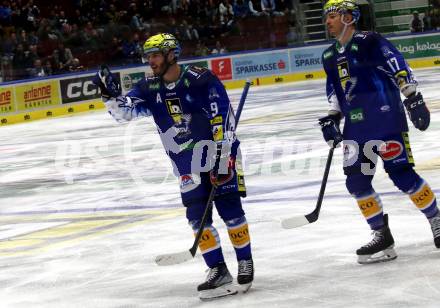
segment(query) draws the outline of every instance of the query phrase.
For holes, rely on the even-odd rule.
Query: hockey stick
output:
[[[195,237],[192,247],[188,250],[180,252],[160,255],[156,257],[155,261],[158,265],[163,266],[179,264],[187,261],[193,258],[197,251],[198,245],[208,218],[209,214],[212,210],[213,206],[213,202],[216,192],[217,186],[213,185],[211,189],[210,193],[202,219],[200,224],[199,229]],[[239,120],[247,95],[249,88],[251,84],[249,80],[247,80],[244,87],[237,110],[235,118],[235,130],[236,130]]]
[[[282,220],[281,224],[283,228],[288,229],[300,227],[304,225],[312,223],[318,220],[319,215],[323,199],[328,177],[331,165],[333,155],[335,147],[333,145],[329,151],[326,164],[323,178],[321,184],[321,186],[316,206],[314,210],[310,213],[306,215],[300,216],[295,216]]]

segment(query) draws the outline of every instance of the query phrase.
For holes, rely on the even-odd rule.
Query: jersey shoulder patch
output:
[[[207,74],[210,71],[206,68],[193,65],[189,65],[186,69],[185,76],[186,74],[188,78],[190,75],[192,79],[198,79],[203,78],[203,76]]]
[[[159,77],[151,76],[149,77],[147,77],[143,80],[145,80],[145,85],[147,90],[150,91],[158,91],[160,88],[161,81]]]
[[[353,36],[353,41],[360,45],[365,45],[369,46],[370,43],[379,39],[380,35],[379,33],[368,31],[357,31]]]
[[[336,53],[334,53],[333,44],[332,46],[328,48],[323,52],[322,56],[323,60],[326,60],[330,58]]]

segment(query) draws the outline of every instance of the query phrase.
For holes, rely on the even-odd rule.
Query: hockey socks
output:
[[[219,235],[216,229],[211,225],[204,227],[202,235],[199,242],[199,248],[206,263],[209,268],[213,268],[215,266],[220,263],[224,263],[224,259],[220,243]],[[199,225],[199,221],[191,221],[190,223],[193,229],[195,235],[197,234]]]
[[[355,195],[355,198],[361,211],[367,222],[372,230],[378,230],[382,228],[385,224],[383,216],[383,210],[382,203],[377,193],[372,189],[371,190]]]
[[[436,198],[433,192],[430,187],[423,179],[419,179],[419,180],[415,186],[407,192],[407,193],[413,202],[420,211],[424,213],[427,218],[429,219],[437,215],[439,211],[438,206],[437,208]]]
[[[230,220],[225,222],[227,226],[230,239],[234,247],[236,254],[238,262],[238,268],[237,281],[241,292],[247,292],[250,287],[251,287],[254,275],[254,267],[251,252],[250,238],[249,234],[248,225],[245,216]]]
[[[243,260],[247,260],[252,258],[251,254],[250,237],[249,233],[248,226],[245,216],[229,220],[225,222],[227,227],[230,240],[235,250],[238,261]]]

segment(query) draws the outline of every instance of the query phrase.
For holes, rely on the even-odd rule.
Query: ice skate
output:
[[[437,248],[440,248],[440,211],[437,215],[429,219],[430,224],[434,239],[434,243]]]
[[[356,251],[356,253],[358,256],[358,263],[362,264],[366,264],[389,261],[397,258],[397,255],[394,249],[394,240],[388,225],[388,216],[386,213],[384,216],[384,227],[380,229],[373,232],[374,238],[368,243]]]
[[[198,286],[199,297],[202,301],[206,301],[211,300],[222,297],[236,294],[237,292],[236,288],[233,286],[232,281],[233,279],[225,263],[221,263],[215,267],[209,269],[209,272],[207,276],[206,281]]]
[[[238,263],[238,273],[237,277],[238,287],[240,291],[244,293],[248,291],[250,288],[252,284],[254,276],[254,270],[253,261],[254,260],[251,259],[247,260],[240,260]]]

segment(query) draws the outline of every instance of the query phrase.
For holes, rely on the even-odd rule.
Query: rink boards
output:
[[[99,89],[91,82],[95,73],[90,71],[76,74],[63,75],[59,77],[26,81],[15,83],[4,83],[0,88],[0,126],[29,121],[73,114],[103,108]],[[191,64],[211,69],[222,81],[229,90],[243,87],[246,80],[251,80],[253,86],[268,85],[324,78],[325,74],[322,69],[321,56],[323,52],[330,44],[322,44],[296,48],[278,49],[247,53],[241,53],[182,61],[182,64]],[[440,66],[440,34],[434,33],[420,35],[396,37],[389,38],[400,52],[405,56],[412,68],[431,68]],[[122,85],[123,93],[127,92],[141,79],[150,73],[149,67],[143,65],[127,68],[117,68],[113,70]]]

